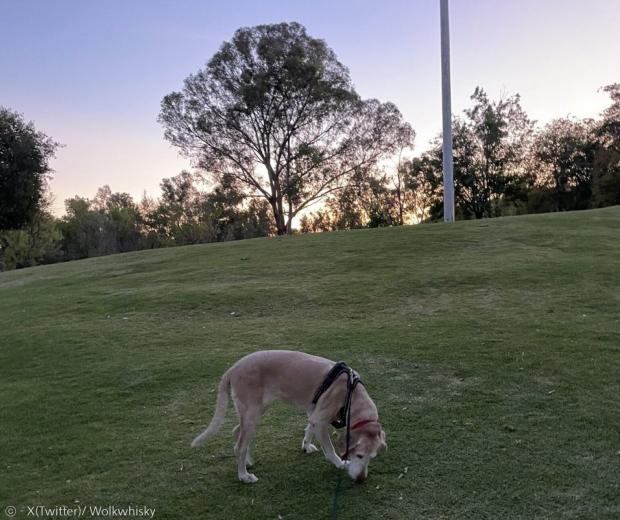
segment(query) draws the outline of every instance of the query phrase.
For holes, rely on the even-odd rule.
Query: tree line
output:
[[[92,199],[77,196],[65,201],[65,216],[55,217],[48,211],[46,202],[42,201],[40,210],[20,229],[0,231],[0,269],[9,269],[146,249],[269,236],[275,234],[275,228],[266,202],[255,200],[246,201],[232,186],[223,183],[206,192],[197,188],[199,180],[195,174],[184,171],[175,177],[163,179],[161,183],[161,196],[157,199],[145,197],[137,203],[128,193],[112,192],[108,185],[101,187]]]
[[[598,119],[559,118],[539,129],[526,113],[517,94],[492,102],[482,88],[477,88],[471,97],[472,106],[453,119],[453,144],[456,217],[460,219],[475,219],[524,214],[588,209],[620,204],[620,83],[602,88],[611,96],[611,104]],[[439,221],[443,219],[442,139],[440,134],[431,144],[430,149],[419,156],[401,161],[390,171],[380,171],[346,187],[327,199],[324,208],[301,219],[301,230],[309,232]]]
[[[77,197],[65,201],[66,213],[61,219],[50,215],[46,185],[51,173],[49,163],[59,145],[10,109],[0,108],[0,270],[141,249],[277,235],[431,222],[442,219],[442,151],[440,135],[421,156],[411,156],[415,133],[394,104],[359,98],[347,71],[324,41],[310,37],[301,24],[285,23],[238,29],[230,42],[225,42],[203,69],[185,79],[183,89],[164,97],[159,117],[166,139],[191,161],[196,170],[162,180],[160,198],[135,201],[127,193],[114,193],[104,185],[92,199]],[[602,207],[620,203],[620,83],[604,87],[612,102],[598,119],[560,118],[541,128],[528,117],[517,94],[492,101],[481,87],[471,96],[471,106],[453,119],[456,218],[467,219]]]

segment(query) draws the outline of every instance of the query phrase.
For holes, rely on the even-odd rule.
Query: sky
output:
[[[52,163],[55,172],[51,183],[54,213],[62,214],[65,199],[77,195],[93,198],[98,187],[108,184],[113,191],[128,192],[139,200],[144,193],[158,197],[160,180],[191,167],[165,140],[157,118],[162,97],[181,88],[184,78],[202,68],[223,42],[229,40],[238,27],[295,20],[306,26],[310,35],[324,39],[350,71],[353,82],[362,97],[394,102],[417,132],[416,151],[421,153],[441,130],[439,0],[226,0],[0,0],[0,104],[20,112],[39,129],[63,144]],[[469,105],[469,98],[476,86],[480,85],[494,98],[519,92],[528,115],[543,124],[559,116],[596,117],[609,103],[599,87],[620,81],[620,0],[451,0],[451,24],[453,111],[457,114]]]

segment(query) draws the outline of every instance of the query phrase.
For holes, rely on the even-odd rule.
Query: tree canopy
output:
[[[595,153],[597,145],[594,130],[594,120],[579,121],[566,118],[557,119],[546,125],[544,129],[537,134],[533,144],[533,164],[537,172],[537,185],[550,193],[553,203],[552,208],[557,211],[587,208],[590,200],[592,173]]]
[[[485,91],[478,86],[471,97],[473,106],[463,111],[463,116],[456,116],[453,121],[453,133],[455,200],[458,215],[465,218],[481,218],[497,216],[501,213],[500,203],[515,196],[525,176],[524,160],[528,151],[534,125],[520,105],[520,96],[514,95],[495,101],[490,100]],[[441,199],[443,192],[442,169],[442,151],[441,138],[434,141],[430,150],[410,164],[410,185],[422,190],[421,199],[428,207],[431,218],[439,218],[442,212]]]
[[[19,229],[33,221],[40,209],[44,196],[46,181],[51,172],[49,161],[53,157],[58,144],[46,135],[36,130],[33,123],[27,123],[19,113],[0,106],[0,230]]]
[[[263,197],[270,205],[278,234],[290,233],[293,218],[305,208],[346,185],[349,178],[372,167],[383,157],[412,142],[414,133],[394,104],[361,99],[354,89],[347,70],[323,40],[311,38],[299,23],[282,23],[238,29],[230,42],[225,42],[203,69],[187,77],[182,91],[169,94],[163,100],[159,120],[164,125],[166,138],[216,181],[225,176],[233,180],[245,195]]]

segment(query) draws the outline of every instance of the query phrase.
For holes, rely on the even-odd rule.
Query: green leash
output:
[[[347,372],[347,393],[345,397],[345,402],[339,413],[339,420],[335,423],[331,424],[337,428],[344,426],[346,429],[346,448],[344,458],[346,461],[349,455],[350,443],[351,409],[352,394],[357,384],[362,383],[357,373],[350,368],[343,362],[339,362],[332,368],[323,382],[317,391],[312,402],[315,405],[320,397],[341,373]],[[338,500],[343,476],[340,472],[334,494],[331,519],[336,520],[338,515]]]
[[[346,432],[346,448],[344,456],[346,461],[348,460],[350,445],[351,410],[351,403],[353,391],[357,385],[361,381],[353,371],[349,368],[347,383],[347,395],[345,400],[344,413]],[[340,472],[337,483],[336,489],[334,493],[334,497],[332,509],[332,520],[337,520],[338,512],[338,498],[340,491],[343,476],[341,471]]]
[[[332,520],[337,520],[338,512],[338,498],[342,481],[343,476],[341,472],[338,477],[337,485],[334,494],[332,509],[332,514],[331,516]]]

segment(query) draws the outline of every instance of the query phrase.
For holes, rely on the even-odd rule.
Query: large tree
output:
[[[0,106],[0,230],[19,229],[34,221],[37,214],[42,208],[47,178],[51,172],[50,161],[59,145],[46,135],[36,130],[32,122],[27,123],[20,114]]]
[[[233,178],[244,195],[263,197],[270,205],[278,234],[290,232],[293,218],[305,208],[346,185],[349,178],[372,167],[383,157],[396,151],[403,143],[411,140],[413,133],[394,104],[372,100],[361,100],[353,87],[347,70],[323,40],[311,38],[299,23],[282,23],[238,29],[230,42],[225,42],[204,68],[186,78],[183,91],[170,93],[164,98],[159,119],[165,128],[165,137],[217,182],[224,177]]]

